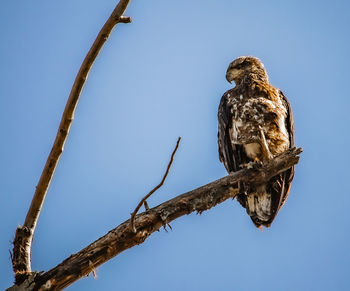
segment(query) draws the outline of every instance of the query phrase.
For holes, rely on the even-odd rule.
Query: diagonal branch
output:
[[[145,204],[146,210],[148,207],[148,205],[146,201],[149,197],[163,185],[166,178],[168,174],[174,158],[174,156],[178,148],[181,138],[180,136],[177,141],[176,145],[173,151],[169,162],[165,173],[160,183],[154,188],[146,195],[143,197],[135,209],[131,214],[130,222],[130,226],[134,233],[136,233],[136,229],[134,224],[135,216],[143,204]]]
[[[127,23],[131,22],[131,18],[122,16],[131,0],[120,0],[110,16],[98,34],[93,44],[87,54],[80,68],[73,85],[64,111],[61,120],[55,140],[50,153],[48,157],[35,192],[23,226],[19,226],[16,231],[14,242],[12,265],[15,275],[16,283],[21,283],[31,271],[31,246],[35,229],[44,201],[48,189],[64,147],[74,116],[75,111],[84,85],[87,79],[92,66],[102,47],[107,40],[114,26],[120,23]]]
[[[293,148],[278,156],[268,162],[259,168],[245,169],[230,174],[220,179],[186,193],[178,196],[136,216],[134,221],[138,231],[135,234],[130,227],[130,218],[82,250],[77,253],[72,255],[52,269],[42,274],[37,273],[33,278],[30,283],[36,283],[26,290],[61,290],[84,276],[86,276],[94,269],[125,250],[142,243],[154,232],[158,230],[159,228],[181,216],[194,212],[201,213],[230,198],[234,198],[239,192],[239,183],[243,183],[249,186],[258,185],[267,181],[276,175],[288,169],[298,163],[299,159],[299,155],[303,150],[300,148]],[[14,291],[15,290],[12,286],[8,291]],[[29,284],[27,281],[22,284]]]

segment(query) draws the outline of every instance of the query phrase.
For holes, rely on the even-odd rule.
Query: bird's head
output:
[[[245,78],[250,78],[257,79],[261,81],[265,81],[268,82],[268,76],[263,64],[258,58],[251,56],[241,56],[230,63],[226,73],[226,77],[227,81],[231,83],[233,81],[238,85]]]

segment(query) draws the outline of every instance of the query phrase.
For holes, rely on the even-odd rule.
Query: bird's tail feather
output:
[[[249,193],[246,198],[246,210],[249,216],[254,220],[260,221],[263,224],[267,222],[271,219],[272,211],[272,198],[271,194],[266,192],[266,188],[263,186],[259,187],[261,188],[256,189],[257,191],[253,193]]]

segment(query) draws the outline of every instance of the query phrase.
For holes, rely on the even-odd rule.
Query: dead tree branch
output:
[[[160,183],[154,188],[146,195],[143,197],[135,209],[131,214],[130,222],[130,226],[134,233],[136,233],[136,230],[134,222],[135,218],[135,216],[143,204],[145,204],[146,211],[149,208],[146,200],[156,191],[163,185],[166,178],[168,174],[174,158],[174,156],[178,148],[181,138],[180,136],[177,141],[176,145],[173,151],[169,162],[165,173]]]
[[[130,219],[124,222],[76,254],[72,255],[54,268],[42,274],[37,274],[32,280],[32,284],[30,288],[24,290],[61,290],[80,278],[89,274],[92,270],[91,266],[97,267],[125,250],[142,243],[154,232],[163,226],[181,216],[194,212],[201,213],[230,198],[234,198],[240,192],[238,184],[243,183],[248,186],[258,185],[265,182],[274,176],[288,169],[299,162],[299,155],[303,150],[300,148],[293,148],[269,161],[269,162],[258,168],[240,170],[220,179],[176,197],[136,216],[135,218],[136,234],[130,227]],[[9,288],[8,291],[17,290]],[[27,281],[22,284],[28,284]]]
[[[123,16],[130,0],[120,0],[110,16],[98,34],[93,44],[87,54],[80,68],[73,85],[64,111],[61,120],[55,140],[50,153],[48,157],[36,189],[23,226],[19,226],[16,231],[14,243],[12,263],[15,276],[16,283],[24,281],[31,271],[31,246],[35,229],[44,201],[47,192],[60,157],[64,149],[64,147],[74,116],[75,110],[77,106],[81,92],[86,81],[90,70],[94,62],[102,47],[108,38],[114,26],[120,23],[127,23],[131,22],[130,17]]]

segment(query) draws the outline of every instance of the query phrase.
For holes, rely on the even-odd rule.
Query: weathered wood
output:
[[[74,115],[82,90],[92,66],[101,49],[108,38],[115,25],[119,23],[130,23],[132,18],[123,16],[130,0],[120,0],[110,16],[100,31],[85,58],[76,77],[63,113],[56,137],[50,153],[48,157],[37,186],[29,209],[23,226],[19,226],[16,231],[14,242],[12,261],[13,269],[15,276],[16,283],[21,283],[31,272],[31,246],[36,225],[49,187],[60,157],[64,149],[64,146],[67,139]]]
[[[87,275],[97,267],[125,250],[142,243],[154,232],[179,217],[194,212],[201,213],[230,198],[234,198],[240,191],[238,186],[241,182],[248,186],[257,185],[265,182],[274,176],[286,170],[292,166],[298,163],[300,154],[302,149],[293,148],[278,156],[262,166],[250,169],[244,169],[186,193],[178,196],[153,208],[135,216],[135,222],[136,234],[130,227],[130,218],[88,246],[77,253],[69,257],[61,263],[52,269],[42,274],[38,274],[34,279],[35,284],[24,290],[61,290],[80,278]]]

